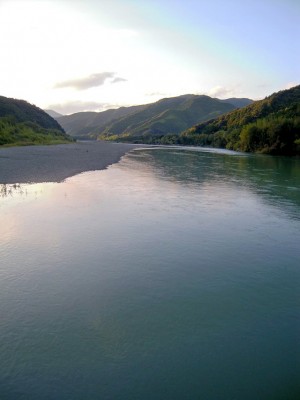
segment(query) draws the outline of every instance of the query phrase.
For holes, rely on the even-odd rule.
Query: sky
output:
[[[260,99],[278,91],[300,84],[300,0],[81,0],[0,0],[0,95],[25,100],[44,109],[52,109],[63,114],[68,114],[81,111],[102,111],[107,109],[154,102],[162,98],[188,94],[204,94],[218,98],[241,97]]]

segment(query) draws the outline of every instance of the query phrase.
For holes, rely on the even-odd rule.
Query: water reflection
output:
[[[296,158],[264,156],[230,152],[209,152],[198,149],[172,148],[137,149],[127,155],[121,164],[127,166],[126,159],[131,163],[130,168],[142,172],[147,170],[148,176],[152,174],[162,180],[166,180],[173,183],[183,185],[189,188],[198,190],[205,187],[215,186],[225,190],[226,186],[246,189],[257,195],[269,204],[280,208],[295,218],[300,218],[300,160]],[[34,184],[17,184],[0,184],[0,198],[36,196],[41,195],[46,188],[54,183]]]
[[[292,212],[293,216],[300,217],[299,213],[300,201],[300,160],[296,158],[264,156],[262,155],[230,154],[220,154],[180,149],[169,150],[161,149],[149,150],[135,151],[130,154],[130,158],[139,162],[143,162],[151,165],[155,174],[161,179],[167,179],[190,187],[194,185],[198,186],[209,185],[233,185],[250,190],[260,196],[266,201],[273,205],[286,208],[285,211]]]
[[[274,394],[282,393],[281,398],[289,398],[289,387],[298,382],[296,349],[299,343],[299,327],[297,323],[299,268],[299,224],[260,199],[272,199],[272,193],[281,193],[281,210],[285,199],[289,199],[283,188],[295,187],[298,178],[292,167],[280,178],[282,166],[266,165],[247,156],[230,156],[173,150],[136,151],[105,171],[90,172],[75,176],[62,183],[22,185],[7,185],[2,187],[0,237],[0,299],[1,329],[0,392],[7,399],[27,398],[33,400],[48,399],[162,399],[166,400],[199,398],[224,400],[240,398],[246,400],[275,398]],[[294,211],[300,209],[293,203]]]
[[[21,196],[25,192],[21,184],[0,184],[0,197],[6,197],[10,196],[11,197],[15,194],[21,194]]]

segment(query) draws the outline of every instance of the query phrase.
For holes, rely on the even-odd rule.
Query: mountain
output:
[[[99,133],[108,124],[112,121],[133,113],[143,109],[146,106],[140,105],[142,106],[123,107],[116,109],[111,109],[101,112],[80,112],[69,115],[67,115],[56,118],[59,123],[65,130],[68,134],[74,137],[79,138],[97,137]]]
[[[229,103],[233,105],[237,108],[241,108],[246,106],[254,102],[253,101],[253,100],[246,98],[229,98],[221,101],[228,103]]]
[[[55,111],[56,110],[47,109],[45,110],[44,111],[53,118],[56,119],[63,116],[63,114],[61,114]]]
[[[210,98],[209,96],[193,95],[192,94],[175,97],[162,99],[154,103],[144,105],[129,107],[122,107],[118,109],[112,109],[101,112],[82,112],[56,118],[57,121],[63,126],[67,133],[77,138],[100,137],[101,139],[116,140],[131,140],[144,142],[153,136],[158,137],[168,134],[178,134],[191,126],[204,120],[213,118],[236,108],[250,103],[253,100],[247,99],[234,99],[222,100]]]
[[[60,130],[62,133],[63,131],[62,127],[58,123],[58,122],[51,117],[44,111],[34,105],[30,104],[26,101],[0,96],[0,118],[10,116],[14,118],[18,122],[23,122],[28,121],[33,122],[39,125],[44,128],[51,129],[55,129]]]
[[[72,141],[55,119],[50,116],[44,111],[34,105],[32,105],[25,101],[6,97],[0,95],[0,145],[47,144]]]
[[[169,134],[178,134],[192,125],[203,120],[210,119],[234,109],[233,105],[202,95],[183,95],[181,96],[162,99],[154,103],[148,105],[142,110],[113,122],[107,126],[100,134],[101,139],[133,140],[136,142],[145,142],[151,137],[160,137]]]
[[[272,154],[283,154],[287,155],[300,154],[300,85],[293,88],[275,93],[265,98],[264,100],[256,101],[245,107],[223,115],[215,119],[198,124],[182,133],[176,143],[187,144],[192,144],[216,147],[224,147],[231,149],[252,152],[260,152]]]

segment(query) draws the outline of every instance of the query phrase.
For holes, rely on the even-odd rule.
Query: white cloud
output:
[[[164,93],[157,91],[159,92],[155,92],[147,93],[144,95],[151,97],[166,97],[169,95],[165,93]]]
[[[112,83],[114,83],[126,81],[126,79],[119,77],[117,77],[115,72],[102,72],[96,73],[83,78],[74,79],[58,82],[53,88],[64,88],[71,87],[77,90],[84,90],[95,87],[102,86],[108,79]]]
[[[290,14],[285,4],[282,8],[286,10],[287,24],[278,32],[279,45],[275,39],[270,43],[269,38],[277,34],[278,21],[268,18],[267,25],[272,30],[266,29],[266,18],[261,18],[263,30],[256,29],[255,37],[264,37],[260,46],[256,46],[252,34],[245,38],[243,26],[239,27],[240,18],[233,18],[237,25],[237,30],[226,25],[227,15],[231,18],[230,10],[224,6],[218,11],[225,25],[215,23],[213,18],[204,18],[200,24],[194,15],[207,15],[199,9],[206,8],[210,16],[215,16],[216,11],[211,2],[193,1],[190,8],[183,4],[171,8],[168,0],[141,2],[140,6],[133,0],[96,1],[42,0],[0,0],[0,47],[2,51],[0,82],[1,95],[9,97],[21,98],[45,108],[50,104],[64,104],[77,99],[84,104],[116,104],[124,105],[143,104],[165,97],[198,92],[219,97],[263,97],[284,88],[286,82],[291,82],[287,87],[293,86],[299,74],[297,60],[300,56],[292,50],[293,39],[299,29],[296,23],[296,13]],[[184,15],[187,19],[179,33],[178,28]],[[230,30],[236,40],[230,41],[226,35]],[[269,87],[258,86],[259,82],[269,82]],[[283,55],[277,63],[278,47]],[[255,6],[251,18],[257,19]],[[266,40],[272,48],[266,52]],[[239,7],[239,0],[234,0],[240,11],[244,6]],[[269,10],[276,16],[276,7]]]
[[[212,97],[223,98],[229,97],[233,96],[235,91],[231,89],[223,87],[224,86],[216,86],[209,90],[207,94]]]
[[[127,79],[120,77],[116,77],[110,82],[112,83],[127,82]]]
[[[110,108],[115,108],[111,105],[106,103],[99,103],[91,101],[71,101],[67,102],[54,104],[49,105],[47,108],[55,111],[60,113],[64,115],[72,114],[77,112],[88,111],[94,111],[98,112],[103,111]]]

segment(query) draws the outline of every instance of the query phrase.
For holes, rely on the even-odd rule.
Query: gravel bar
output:
[[[119,161],[121,157],[131,150],[143,146],[131,144],[124,144],[99,141],[86,141],[69,144],[42,146],[28,146],[0,148],[0,184],[55,182],[61,182],[67,178],[86,171],[99,170],[105,169],[110,165]]]

